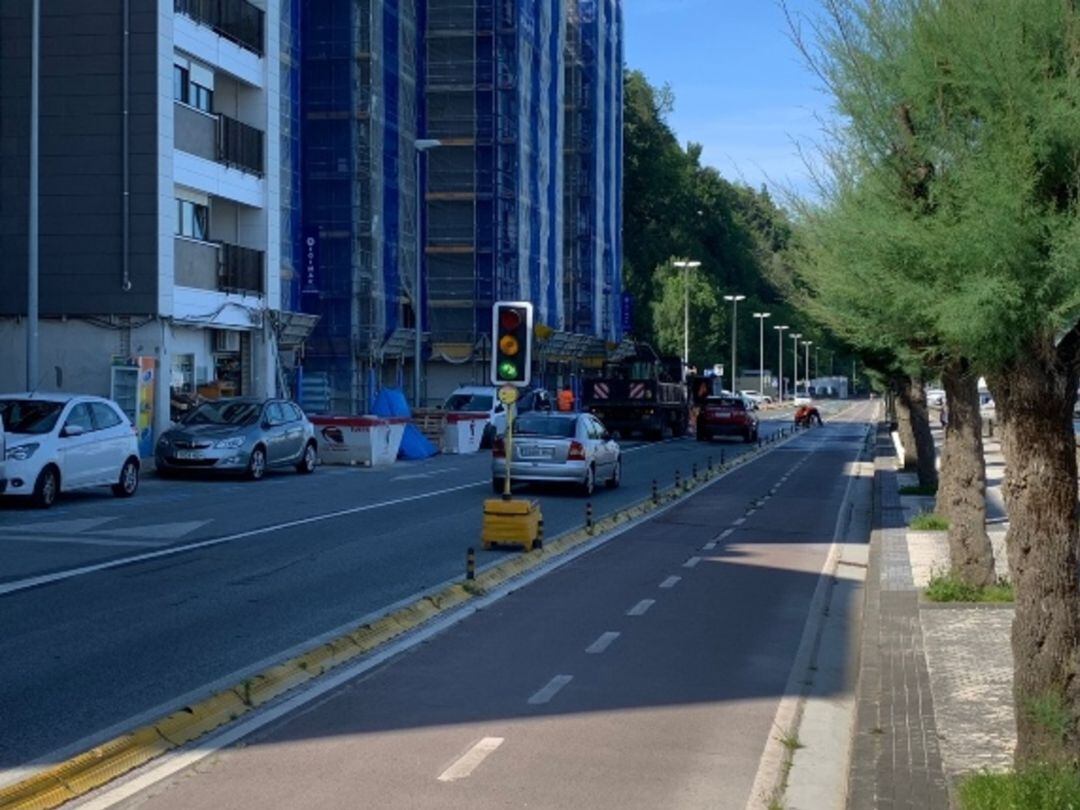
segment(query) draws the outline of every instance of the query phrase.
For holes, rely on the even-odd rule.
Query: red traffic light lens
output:
[[[505,308],[500,313],[499,321],[500,327],[504,330],[513,330],[518,328],[522,322],[521,314],[515,309]]]

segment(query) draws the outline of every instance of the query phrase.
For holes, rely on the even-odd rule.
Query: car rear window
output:
[[[576,432],[576,419],[553,417],[530,416],[517,419],[514,424],[514,432],[518,434],[562,438],[569,438],[574,436]]]
[[[706,400],[706,406],[741,409],[744,409],[744,402],[740,399],[728,397],[711,397]]]

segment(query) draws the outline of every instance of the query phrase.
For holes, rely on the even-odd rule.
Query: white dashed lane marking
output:
[[[644,614],[656,601],[652,599],[643,599],[627,611],[627,616],[639,616]]]
[[[498,737],[485,737],[478,742],[465,754],[444,771],[437,779],[442,782],[450,782],[466,778],[492,753],[504,742],[504,738]]]
[[[681,582],[681,577],[672,575],[668,577],[661,583],[659,587],[664,589],[668,589],[674,587],[680,580]]]
[[[692,568],[696,567],[701,560],[701,558],[697,556],[693,556],[686,561],[683,565],[684,568]]]
[[[557,675],[546,685],[529,698],[527,702],[531,705],[539,705],[548,703],[553,697],[573,679],[573,675]]]
[[[610,631],[604,633],[598,638],[586,649],[586,653],[593,654],[599,654],[603,652],[620,636],[620,632]]]

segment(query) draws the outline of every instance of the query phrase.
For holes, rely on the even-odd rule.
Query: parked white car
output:
[[[2,495],[7,487],[6,468],[6,443],[4,425],[2,414],[0,414],[0,495]]]
[[[30,497],[39,507],[50,508],[61,492],[100,486],[110,486],[117,497],[130,497],[136,493],[139,482],[140,464],[136,432],[125,413],[111,400],[93,396],[33,393],[0,395],[0,416],[6,428],[6,495]]]
[[[488,422],[484,430],[481,447],[490,447],[495,437],[504,435],[506,428],[506,408],[498,399],[498,390],[495,386],[469,385],[456,388],[444,403],[444,410],[483,413],[488,414]],[[520,398],[515,406],[518,415],[533,411],[552,411],[552,403],[550,395],[544,389],[529,389],[520,392]]]

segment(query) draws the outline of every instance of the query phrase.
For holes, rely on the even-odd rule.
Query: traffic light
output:
[[[533,313],[532,304],[528,302],[496,302],[493,307],[493,346],[491,372],[491,382],[496,385],[505,384],[522,387],[527,386],[531,378],[531,351],[533,328]]]

